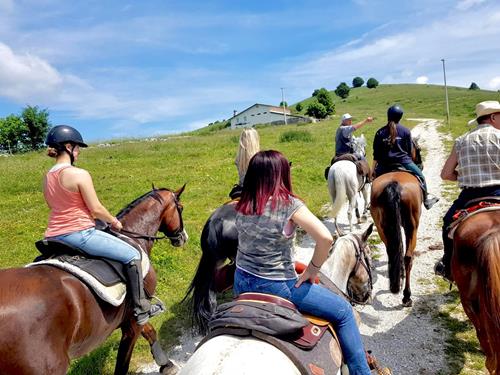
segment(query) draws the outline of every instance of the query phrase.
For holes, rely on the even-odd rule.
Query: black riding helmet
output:
[[[388,121],[390,121],[399,122],[402,117],[404,112],[402,108],[398,105],[394,105],[388,108],[387,115]]]
[[[45,143],[49,146],[57,149],[64,148],[64,143],[71,143],[77,145],[81,147],[89,147],[84,141],[80,133],[74,128],[70,126],[66,125],[59,125],[50,129],[47,135]]]

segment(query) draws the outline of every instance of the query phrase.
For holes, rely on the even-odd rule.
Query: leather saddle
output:
[[[261,293],[243,293],[230,303],[222,305],[222,313],[218,310],[209,324],[210,332],[200,343],[198,348],[211,338],[221,335],[226,334],[244,337],[252,336],[268,343],[276,347],[289,357],[302,374],[325,374],[336,373],[342,364],[342,359],[340,345],[333,328],[328,321],[318,318],[301,314],[291,302],[280,297]]]

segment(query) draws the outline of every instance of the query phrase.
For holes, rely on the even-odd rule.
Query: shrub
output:
[[[379,84],[379,82],[374,78],[369,78],[366,85],[367,85],[367,87],[371,89],[372,88],[376,88]]]
[[[310,132],[306,130],[289,130],[291,131],[287,131],[280,135],[279,141],[283,143],[284,142],[292,142],[296,141],[301,142],[310,142],[314,139],[313,138]]]
[[[300,102],[296,104],[295,108],[297,112],[298,112],[302,111],[303,107],[302,102],[301,104]]]
[[[474,82],[472,82],[469,88],[469,90],[478,90],[480,89],[478,85]]]
[[[352,82],[352,86],[356,88],[356,87],[360,87],[363,86],[364,82],[363,78],[362,78],[358,76],[354,78]]]
[[[326,109],[325,106],[317,101],[312,101],[307,108],[306,113],[309,117],[310,116],[320,119],[321,119],[325,118],[328,114]]]
[[[335,91],[335,94],[343,99],[347,98],[349,95],[350,88],[349,87],[345,82],[341,82],[337,87]]]

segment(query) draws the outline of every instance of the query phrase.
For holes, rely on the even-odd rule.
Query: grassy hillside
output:
[[[190,237],[189,243],[181,250],[163,242],[155,244],[152,258],[159,277],[158,296],[167,303],[169,311],[153,321],[161,336],[163,346],[168,349],[174,345],[180,328],[188,325],[185,308],[179,304],[195,270],[200,254],[199,239],[202,227],[212,211],[228,199],[227,193],[238,178],[234,162],[240,130],[225,129],[214,131],[208,127],[190,133],[169,137],[153,142],[128,141],[122,143],[114,142],[111,147],[91,147],[82,151],[78,165],[91,172],[100,200],[113,212],[117,212],[134,199],[150,189],[151,185],[176,189],[187,182],[183,196],[185,225]],[[335,102],[337,114],[330,120],[308,125],[266,126],[258,128],[261,138],[261,149],[279,149],[293,162],[292,173],[295,192],[304,199],[313,212],[319,215],[321,207],[329,201],[323,170],[330,160],[334,149],[333,138],[341,113],[348,112],[352,114],[355,122],[369,115],[376,117],[374,123],[362,129],[369,142],[368,156],[371,160],[371,144],[375,130],[384,125],[386,108],[397,101],[406,111],[402,122],[410,126],[415,123],[404,120],[410,117],[444,118],[444,90],[441,86],[419,85],[382,85],[375,89],[359,88],[351,90],[349,99]],[[41,193],[41,183],[44,173],[54,162],[41,151],[0,159],[0,268],[21,266],[30,261],[37,255],[33,242],[42,237],[47,221],[48,212]],[[498,93],[454,88],[449,88],[450,108],[452,118],[450,132],[455,136],[466,131],[466,121],[473,117],[474,106],[479,101],[498,98]],[[112,373],[119,337],[116,332],[105,346],[88,357],[75,363],[72,374],[97,373]],[[280,136],[289,131],[302,131],[311,135],[311,141],[280,142]],[[134,352],[133,362],[152,360],[144,340],[139,340],[138,350]]]

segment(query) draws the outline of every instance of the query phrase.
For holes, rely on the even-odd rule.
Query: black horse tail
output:
[[[384,207],[383,216],[381,221],[381,225],[387,241],[386,246],[388,257],[388,267],[390,286],[391,293],[399,293],[401,286],[401,280],[403,272],[403,253],[404,255],[403,240],[401,230],[402,221],[401,216],[401,194],[402,188],[398,183],[393,181],[388,184],[384,189],[379,198],[379,204]]]

